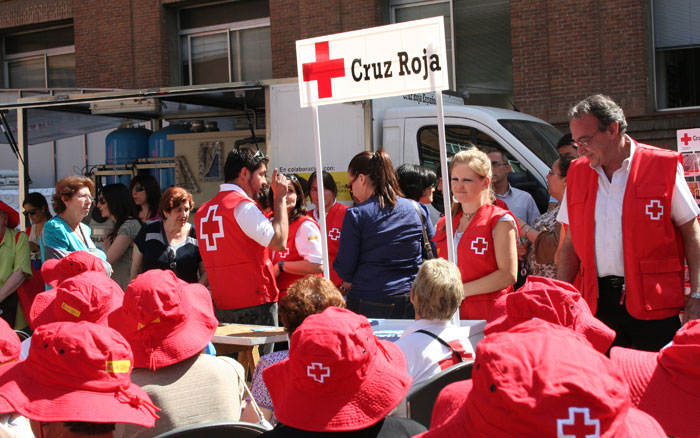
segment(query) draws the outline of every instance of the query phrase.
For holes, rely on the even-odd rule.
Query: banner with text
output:
[[[693,129],[677,130],[677,146],[678,150],[682,155],[685,178],[692,193],[693,193],[697,203],[700,204],[700,128]]]
[[[301,107],[320,105],[448,89],[449,85],[443,16],[296,41],[297,61]]]

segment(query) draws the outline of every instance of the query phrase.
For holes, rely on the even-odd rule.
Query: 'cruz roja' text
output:
[[[399,70],[398,75],[401,76],[415,74],[419,75],[422,74],[422,79],[425,80],[430,72],[441,71],[439,55],[435,54],[427,55],[427,50],[423,48],[423,56],[410,58],[407,52],[397,52]],[[361,58],[355,58],[351,64],[351,73],[354,81],[359,82],[363,80],[389,78],[393,77],[392,65],[392,61],[383,61],[363,64]]]

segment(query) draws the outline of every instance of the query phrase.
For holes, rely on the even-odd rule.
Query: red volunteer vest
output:
[[[456,249],[459,269],[461,273],[463,283],[475,280],[496,271],[498,267],[495,254],[493,238],[493,229],[500,218],[509,212],[497,206],[488,204],[481,207],[473,218],[462,236]],[[513,291],[512,285],[504,289],[492,292],[468,297],[463,300],[460,309],[460,319],[473,319],[484,320],[488,319],[496,299],[506,293]],[[435,239],[438,257],[447,258],[447,244],[444,223],[445,218],[443,217],[438,221]],[[454,219],[455,224],[459,221],[462,215],[461,211]],[[455,227],[453,232],[457,232]]]
[[[670,217],[672,196],[675,185],[676,170],[679,159],[678,153],[642,144],[637,144],[631,166],[622,206],[622,237],[624,260],[626,309],[634,318],[645,320],[654,320],[678,315],[684,305],[683,284],[684,249],[679,231],[674,225]],[[580,260],[581,291],[592,312],[596,314],[598,294],[595,252],[595,208],[599,175],[590,165],[587,157],[573,161],[567,175],[567,204],[570,227],[574,249]]]
[[[296,235],[299,228],[305,221],[312,221],[318,228],[318,225],[312,217],[306,216],[302,216],[289,225],[288,239],[286,245],[286,249],[284,252],[276,251],[273,258],[273,264],[276,264],[281,261],[297,261],[305,259],[298,251],[296,247]],[[286,295],[286,291],[293,282],[305,276],[306,275],[299,275],[286,272],[281,272],[276,280],[280,291],[279,300],[280,300]]]
[[[202,205],[195,215],[195,223],[200,253],[208,276],[213,299],[217,309],[238,309],[278,301],[278,291],[268,249],[260,245],[244,233],[236,221],[233,213],[236,206],[243,201],[251,201],[248,197],[232,190],[220,192],[213,198]]]
[[[348,207],[343,204],[336,202],[327,213],[326,218],[327,241],[328,249],[328,254],[330,270],[330,278],[334,285],[338,286],[342,283],[342,279],[338,275],[332,267],[338,251],[340,235],[345,214]],[[307,214],[313,218],[314,216],[314,209]]]

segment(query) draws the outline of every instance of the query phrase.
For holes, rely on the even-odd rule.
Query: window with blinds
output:
[[[700,0],[652,0],[654,34],[656,89],[656,100],[658,109],[693,107],[700,106],[700,45]]]

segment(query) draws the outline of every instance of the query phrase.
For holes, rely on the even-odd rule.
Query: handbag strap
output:
[[[258,417],[259,421],[258,423],[269,430],[273,429],[273,427],[270,423],[265,417],[247,385],[245,378],[240,374],[239,368],[232,363],[233,359],[225,356],[218,356],[218,358],[229,364],[234,370],[238,377],[239,383],[244,389],[250,399],[250,404],[252,405],[253,409]]]
[[[443,345],[444,346],[450,349],[453,354],[457,359],[460,363],[466,361],[462,358],[461,354],[440,337],[428,331],[421,329],[418,330],[416,330],[416,333],[421,333],[429,336],[433,338]]]
[[[411,201],[420,219],[420,220],[422,227],[422,231],[424,242],[424,244],[429,245],[429,240],[427,234],[425,223],[423,217],[421,213],[418,205],[416,201]]]

